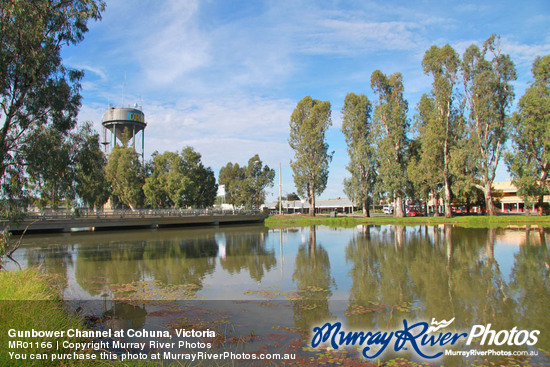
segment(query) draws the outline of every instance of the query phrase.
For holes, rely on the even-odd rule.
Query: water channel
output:
[[[357,330],[392,330],[403,328],[403,318],[409,321],[454,320],[451,329],[468,332],[474,325],[491,325],[492,330],[541,330],[536,347],[522,348],[533,350],[540,356],[518,361],[546,365],[550,361],[544,351],[550,351],[550,293],[548,241],[550,230],[541,228],[477,229],[452,226],[358,226],[353,228],[305,227],[270,229],[262,225],[238,226],[39,235],[27,235],[14,257],[23,267],[38,266],[46,273],[53,274],[71,308],[85,308],[111,326],[155,329],[196,326],[206,322],[211,329],[222,328],[250,349],[291,348],[306,356],[316,356],[317,351],[304,348],[310,340],[313,327],[329,320],[337,320]],[[478,359],[448,356],[443,361],[449,365],[469,365]],[[386,360],[399,357],[415,360],[414,352],[384,354]]]

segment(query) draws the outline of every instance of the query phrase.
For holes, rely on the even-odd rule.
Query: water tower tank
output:
[[[141,130],[142,134],[141,145],[142,145],[140,154],[143,156],[144,146],[144,130],[147,125],[144,114],[137,105],[133,108],[110,107],[104,114],[102,124],[104,128],[104,140],[105,150],[107,151],[108,146],[114,147],[117,143],[117,141],[123,145],[128,144],[131,139],[133,148],[136,149],[136,136]],[[107,138],[107,130],[111,132],[111,135],[109,141]]]

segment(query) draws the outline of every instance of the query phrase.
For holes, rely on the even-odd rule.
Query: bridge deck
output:
[[[264,214],[257,211],[225,212],[215,212],[207,210],[200,210],[188,211],[184,210],[162,211],[155,211],[116,212],[106,213],[87,213],[83,215],[51,214],[33,215],[21,220],[6,220],[0,221],[2,228],[8,225],[9,230],[13,233],[29,232],[68,232],[78,230],[88,230],[93,231],[138,228],[153,228],[202,225],[218,225],[234,223],[246,223],[263,222],[265,218]]]

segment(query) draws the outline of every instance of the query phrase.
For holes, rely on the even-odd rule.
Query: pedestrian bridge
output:
[[[263,222],[265,218],[264,213],[258,210],[227,210],[205,209],[171,209],[155,210],[142,209],[142,210],[87,211],[30,213],[21,219],[0,220],[1,229],[8,226],[8,230],[13,233],[34,232],[60,232],[83,231],[118,230],[129,229],[173,227],[254,223]]]

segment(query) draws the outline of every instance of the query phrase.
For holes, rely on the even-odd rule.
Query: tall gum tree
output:
[[[550,172],[550,54],[543,57],[537,57],[533,65],[532,70],[534,81],[519,101],[518,110],[512,118],[512,136],[514,143],[514,154],[507,157],[507,161],[513,180],[519,191],[524,192],[524,196],[532,196],[537,198],[538,204],[538,216],[543,214],[544,195],[549,193],[548,181]]]
[[[388,77],[377,69],[371,76],[371,87],[378,97],[374,112],[374,121],[378,126],[379,134],[378,148],[380,159],[380,168],[379,173],[383,189],[391,194],[394,199],[395,205],[394,216],[399,217],[404,217],[403,202],[407,185],[406,163],[406,152],[408,141],[406,134],[409,128],[409,122],[407,116],[408,104],[403,95],[404,89],[401,73],[394,73]]]
[[[263,164],[258,154],[249,159],[246,166],[241,166],[237,163],[234,164],[230,162],[220,169],[219,176],[220,185],[224,185],[226,194],[225,197],[228,202],[235,206],[243,206],[258,209],[265,201],[265,188],[273,186],[273,180],[276,172],[268,166]]]
[[[33,141],[24,147],[28,188],[35,198],[34,203],[41,209],[47,206],[57,210],[63,201],[69,206],[74,196],[73,184],[74,180],[74,166],[71,158],[71,145],[67,137],[54,128],[41,126],[33,136]]]
[[[237,163],[228,162],[227,164],[220,169],[218,179],[219,184],[224,186],[225,190],[225,199],[227,202],[235,207],[240,205],[244,205],[245,200],[243,196],[245,179],[245,169]]]
[[[415,141],[418,149],[410,159],[407,170],[408,176],[412,183],[416,193],[420,195],[427,200],[432,197],[436,204],[433,216],[439,216],[439,208],[440,190],[443,185],[443,146],[440,141],[442,134],[441,129],[441,125],[437,123],[437,115],[434,98],[424,93],[417,105],[417,113],[415,116],[414,131],[418,135]]]
[[[371,197],[375,187],[378,161],[376,156],[375,141],[375,132],[371,122],[372,106],[366,95],[360,94],[348,93],[345,99],[344,105],[342,109],[342,131],[344,134],[347,145],[347,149],[350,159],[347,169],[351,173],[352,177],[344,180],[344,190],[349,198],[362,204],[363,208],[363,214],[366,218],[370,216],[369,207]]]
[[[196,208],[204,208],[211,207],[215,202],[218,187],[213,170],[209,167],[204,166],[201,160],[202,156],[191,147],[188,146],[183,149],[180,154],[182,161],[182,171],[187,180],[187,184],[183,194],[184,198],[183,205]]]
[[[247,167],[243,167],[245,174],[245,199],[245,206],[250,208],[259,209],[261,205],[265,202],[265,188],[273,186],[273,182],[275,175],[275,171],[268,166],[263,164],[258,154],[257,154],[249,159]]]
[[[509,56],[501,53],[498,36],[493,35],[483,43],[482,49],[475,45],[471,45],[463,54],[462,70],[465,94],[469,107],[469,130],[471,147],[474,151],[479,171],[479,176],[474,178],[474,185],[483,191],[488,215],[496,215],[496,209],[493,201],[492,184],[494,180],[497,166],[507,139],[508,131],[508,113],[514,98],[514,92],[511,82],[516,79],[516,71],[513,63]]]
[[[180,192],[174,193],[173,190],[179,190],[179,186],[169,185],[169,181],[175,181],[173,177],[179,175],[180,157],[176,152],[165,152],[161,154],[155,151],[152,156],[152,161],[148,163],[150,169],[150,173],[145,179],[143,188],[146,204],[153,208],[164,208],[177,207],[177,203],[173,199],[174,196],[181,197]],[[171,188],[173,191],[169,192]]]
[[[180,208],[184,207],[197,208],[211,207],[215,201],[217,190],[214,173],[209,167],[205,167],[201,161],[201,154],[197,152],[190,146],[183,148],[180,154],[176,152],[153,153],[153,159],[150,164],[151,173],[145,180],[143,188],[147,204],[155,208]]]
[[[6,191],[10,191],[9,182],[19,182],[24,172],[17,167],[22,165],[23,147],[40,126],[49,126],[63,132],[70,130],[76,123],[76,117],[80,106],[79,83],[83,75],[82,71],[69,69],[63,65],[60,52],[62,47],[80,42],[88,30],[87,23],[90,19],[99,20],[105,5],[102,0],[36,0],[32,1],[0,1],[0,178],[3,190],[2,197],[7,196]]]
[[[91,123],[85,123],[77,130],[71,134],[75,175],[75,180],[74,184],[76,193],[89,208],[93,210],[102,207],[108,200],[110,193],[110,188],[105,176],[105,169],[107,161],[105,156],[101,149],[99,134],[92,129]]]
[[[422,150],[441,149],[441,155],[442,159],[439,163],[442,176],[444,195],[445,218],[452,217],[451,203],[452,197],[452,176],[450,166],[452,146],[458,139],[457,133],[462,130],[457,126],[462,120],[457,117],[456,109],[454,105],[456,90],[455,88],[459,81],[459,76],[460,58],[453,48],[447,44],[440,48],[434,45],[425,54],[422,63],[424,73],[429,74],[433,77],[432,89],[432,93],[435,110],[435,118],[425,125],[424,133],[432,135],[437,140],[428,145],[423,145]]]
[[[327,151],[329,147],[325,137],[325,133],[331,125],[331,107],[330,102],[313,99],[309,96],[305,96],[297,105],[290,118],[290,130],[289,145],[295,151],[295,156],[291,164],[295,184],[299,195],[307,198],[309,205],[309,216],[315,216],[315,197],[322,193],[326,187],[329,173],[328,167],[334,153]]]
[[[144,171],[143,167],[140,161],[139,156],[132,147],[120,146],[114,146],[109,156],[106,168],[106,178],[110,183],[112,190],[112,194],[116,196],[120,201],[130,207],[132,211],[139,205],[143,197]]]

